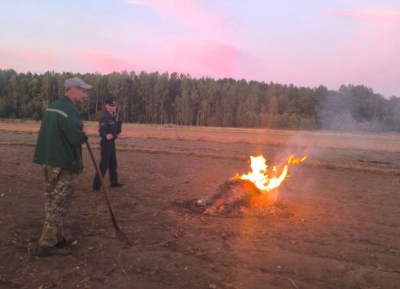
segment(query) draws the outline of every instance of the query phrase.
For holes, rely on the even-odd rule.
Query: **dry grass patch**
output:
[[[123,135],[128,138],[189,141],[208,142],[250,144],[269,146],[280,146],[304,148],[352,149],[359,149],[371,151],[396,152],[400,152],[400,133],[367,134],[324,132],[286,131],[259,129],[231,128],[201,127],[192,127],[168,125],[123,124]],[[0,121],[0,122],[0,131],[6,131],[16,133],[22,132],[33,133],[37,133],[40,126],[40,121],[23,121],[19,120],[7,121]],[[88,136],[98,136],[98,122],[93,121],[91,122],[84,122],[88,130]]]

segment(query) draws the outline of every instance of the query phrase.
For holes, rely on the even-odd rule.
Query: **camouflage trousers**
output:
[[[44,180],[44,187],[45,191],[44,195],[45,203],[45,219],[41,237],[39,241],[39,246],[53,246],[63,239],[63,235],[62,218],[68,213],[72,195],[73,195],[77,182],[77,173],[59,168],[46,165],[42,165]]]

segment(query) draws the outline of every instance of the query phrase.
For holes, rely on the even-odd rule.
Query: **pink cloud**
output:
[[[55,59],[54,55],[44,52],[29,51],[25,51],[23,54],[25,59],[29,64],[33,64],[35,67],[39,67],[45,70],[50,70],[54,69],[54,67],[53,63]]]
[[[54,55],[49,53],[41,52],[30,50],[14,50],[12,51],[4,50],[0,50],[0,67],[8,68],[12,68],[19,71],[33,71],[35,72],[46,71],[54,69],[53,63],[55,59]]]
[[[183,13],[191,13],[191,11],[195,10],[196,6],[199,1],[197,0],[167,0],[163,1],[153,0],[128,0],[127,2],[137,5],[144,6],[156,10],[164,15],[168,15],[177,16]]]
[[[80,56],[83,62],[84,62],[95,71],[103,73],[110,73],[116,71],[120,71],[125,70],[130,71],[138,69],[138,65],[136,65],[131,61],[129,61],[122,57],[117,56],[113,54],[108,53],[89,50],[81,52]]]
[[[196,77],[206,76],[219,77],[234,77],[238,75],[238,54],[236,48],[231,43],[237,29],[236,20],[228,16],[215,11],[212,6],[212,1],[198,0],[127,0],[129,3],[146,7],[154,11],[170,21],[178,23],[183,30],[179,31],[175,31],[175,37],[160,40],[160,49],[166,49],[166,52],[159,51],[157,56],[152,58],[151,65],[156,70],[160,71],[161,66],[169,71],[188,73]],[[188,30],[190,33],[190,37],[186,37]],[[162,56],[163,52],[168,58]],[[148,63],[146,67],[150,67]]]
[[[342,49],[336,52],[334,60],[341,64],[340,68],[333,70],[338,80],[344,83],[349,82],[353,84],[364,84],[373,88],[375,92],[382,93],[375,88],[380,88],[391,87],[395,78],[400,76],[400,67],[394,63],[400,63],[400,39],[394,36],[400,34],[400,9],[381,7],[368,9],[351,11],[328,11],[329,15],[364,21],[365,25],[349,26],[349,30],[353,33],[342,46]],[[334,69],[333,63],[327,64]]]
[[[394,9],[383,7],[372,8],[368,9],[352,11],[328,10],[327,14],[338,17],[350,18],[355,19],[365,20],[377,23],[390,23],[395,24],[400,23],[400,11]]]
[[[198,40],[183,38],[174,38],[168,40],[168,47],[170,51],[170,55],[172,55],[173,63],[170,63],[169,66],[174,66],[182,71],[193,72],[196,77],[202,76],[223,77],[238,77],[238,53],[235,47],[229,44],[212,40]]]
[[[161,1],[157,0],[128,0],[127,2],[136,5],[144,6],[156,11],[165,17],[169,18],[173,21],[180,23],[185,28],[203,35],[208,35],[232,36],[236,28],[236,22],[233,18],[206,9],[205,5],[206,1],[192,0],[165,0]]]
[[[396,38],[393,39],[391,32],[379,29],[373,29],[371,30],[365,30],[345,45],[340,53],[342,56],[341,64],[345,64],[340,74],[338,79],[351,79],[359,84],[363,84],[370,85],[374,87],[392,86],[392,82],[397,82],[396,78],[400,77],[400,67],[393,64],[400,63],[400,57],[398,52],[400,49],[400,40]],[[375,89],[376,92],[382,92]]]
[[[12,64],[13,60],[20,58],[21,56],[17,53],[1,49],[0,50],[0,67],[5,68],[13,68],[11,64]]]

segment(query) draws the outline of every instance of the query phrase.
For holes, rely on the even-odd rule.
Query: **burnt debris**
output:
[[[234,178],[218,186],[214,195],[210,196],[182,201],[176,200],[171,203],[172,207],[186,210],[190,212],[201,214],[212,215],[239,216],[244,214],[256,207],[269,206],[274,203],[275,199],[271,197],[272,194],[260,191],[251,181]]]

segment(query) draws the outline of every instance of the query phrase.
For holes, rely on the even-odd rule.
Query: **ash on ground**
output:
[[[282,211],[285,207],[284,205],[276,203],[276,193],[270,192],[263,192],[256,187],[253,183],[247,180],[236,179],[232,179],[218,186],[214,195],[205,197],[186,200],[176,200],[171,203],[172,207],[176,209],[184,210],[187,212],[217,216],[215,215],[230,216],[243,216],[251,212],[264,213],[269,213],[278,211]]]

